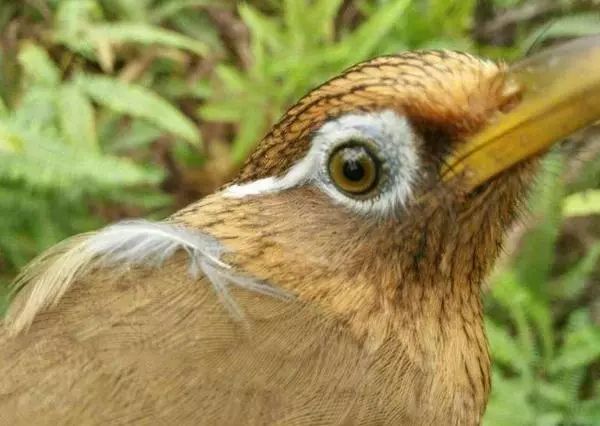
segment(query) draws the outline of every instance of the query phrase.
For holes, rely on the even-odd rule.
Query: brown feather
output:
[[[363,425],[479,425],[490,388],[487,345],[483,329],[480,284],[496,259],[505,229],[515,217],[516,204],[529,180],[531,166],[527,164],[501,176],[469,197],[459,197],[448,188],[433,192],[393,218],[368,221],[338,206],[322,193],[311,187],[293,188],[281,193],[235,200],[216,193],[172,216],[171,222],[212,235],[228,249],[223,259],[235,270],[290,291],[296,297],[284,300],[233,287],[232,295],[245,314],[243,322],[233,319],[204,275],[192,280],[182,252],[157,269],[137,268],[123,274],[107,267],[88,271],[67,287],[41,293],[33,291],[54,264],[42,262],[24,279],[25,288],[16,296],[6,330],[0,332],[0,424],[49,424]],[[305,153],[310,133],[328,118],[346,111],[392,108],[417,122],[440,126],[455,140],[479,127],[506,102],[501,69],[466,55],[437,52],[382,58],[355,67],[303,98],[262,142],[240,175],[239,182],[282,173]],[[7,332],[21,330],[31,320],[31,328],[10,338]]]
[[[406,413],[407,397],[417,406],[419,395],[425,391],[418,384],[406,395],[406,389],[396,388],[383,371],[402,371],[411,364],[390,341],[376,351],[361,347],[335,319],[312,306],[239,291],[234,295],[247,315],[247,325],[235,323],[203,279],[195,282],[186,279],[185,264],[179,259],[156,271],[139,270],[115,281],[110,270],[78,283],[62,300],[59,307],[39,315],[30,331],[16,338],[0,337],[0,372],[0,416],[3,424],[163,424],[379,424],[384,419],[396,418],[413,423],[416,412]]]

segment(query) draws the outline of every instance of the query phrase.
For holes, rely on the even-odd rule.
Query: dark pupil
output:
[[[351,181],[361,181],[365,175],[365,171],[363,167],[359,162],[352,160],[346,160],[343,165],[343,173],[346,178]]]

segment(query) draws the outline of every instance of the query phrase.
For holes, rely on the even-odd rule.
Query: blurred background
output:
[[[6,305],[7,285],[21,267],[44,249],[70,235],[93,229],[131,215],[159,219],[212,191],[233,175],[256,143],[286,108],[311,88],[353,64],[376,55],[409,49],[451,48],[509,61],[564,39],[600,32],[600,0],[250,0],[243,2],[216,0],[1,0],[0,5],[0,313]],[[600,125],[579,134],[549,155],[532,196],[528,215],[511,232],[503,259],[485,288],[487,330],[494,360],[493,391],[485,425],[600,425]]]

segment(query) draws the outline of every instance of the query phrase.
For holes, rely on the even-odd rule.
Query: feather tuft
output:
[[[196,278],[203,273],[211,283],[221,301],[236,319],[243,319],[243,314],[229,293],[228,286],[232,285],[259,293],[275,297],[288,298],[289,294],[282,290],[248,277],[239,274],[220,259],[225,248],[215,239],[204,233],[196,231],[174,223],[137,220],[122,222],[105,228],[95,233],[83,234],[64,241],[47,251],[32,262],[17,278],[14,284],[14,291],[25,293],[12,304],[5,319],[5,323],[13,333],[19,333],[30,326],[38,313],[49,307],[56,305],[61,298],[75,281],[94,268],[117,266],[125,268],[133,266],[158,267],[179,250],[185,250],[189,259],[189,273],[192,278]]]

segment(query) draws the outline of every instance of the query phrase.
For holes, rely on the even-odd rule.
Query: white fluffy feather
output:
[[[187,252],[189,259],[189,273],[192,278],[197,278],[202,272],[212,284],[219,298],[235,318],[239,319],[243,318],[243,314],[229,293],[228,286],[233,285],[252,291],[276,297],[290,297],[287,293],[255,279],[239,275],[228,265],[220,260],[224,248],[217,240],[203,233],[172,223],[157,223],[141,220],[118,223],[95,233],[75,237],[56,246],[36,259],[17,279],[15,283],[16,288],[26,288],[29,293],[22,303],[10,309],[6,321],[13,331],[18,332],[28,327],[40,311],[57,303],[75,281],[93,268],[116,266],[123,268],[135,266],[144,266],[157,267],[179,250]]]

